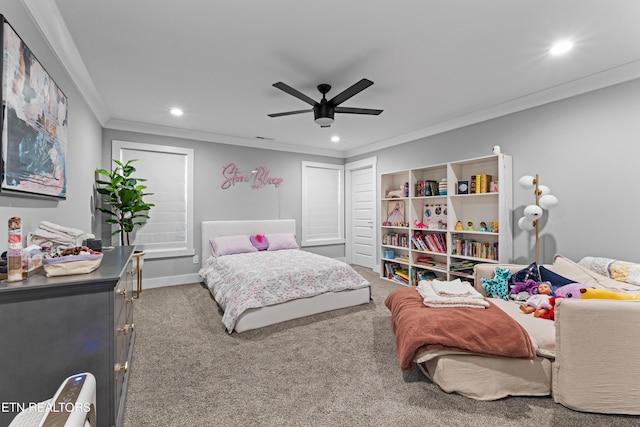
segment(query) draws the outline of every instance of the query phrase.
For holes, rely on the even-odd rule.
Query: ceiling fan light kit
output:
[[[313,109],[291,111],[280,113],[269,114],[270,117],[279,117],[283,116],[303,113],[313,111],[315,123],[323,127],[329,127],[334,121],[334,117],[335,113],[359,114],[372,115],[378,115],[384,110],[342,107],[337,107],[342,103],[373,84],[373,82],[367,79],[363,79],[353,85],[329,100],[326,99],[326,95],[331,89],[330,84],[321,84],[317,86],[318,90],[322,93],[322,99],[318,102],[295,89],[281,82],[273,84],[273,86],[311,105]]]

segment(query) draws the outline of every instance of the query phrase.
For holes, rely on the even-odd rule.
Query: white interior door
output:
[[[345,165],[348,177],[348,192],[350,201],[347,205],[348,214],[347,227],[347,261],[351,263],[374,269],[375,263],[375,250],[376,246],[375,221],[375,159],[366,159],[362,161]]]

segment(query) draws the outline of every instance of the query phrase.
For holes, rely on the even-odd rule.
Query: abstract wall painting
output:
[[[66,164],[68,128],[68,99],[24,42],[2,15],[0,15],[0,39],[2,46],[2,83],[0,87],[1,101],[0,126],[2,145],[2,155],[0,192],[66,198],[67,187]]]

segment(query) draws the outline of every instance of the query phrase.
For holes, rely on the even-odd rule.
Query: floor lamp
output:
[[[535,230],[535,263],[539,264],[539,220],[546,211],[558,205],[558,199],[550,193],[550,188],[540,184],[538,173],[534,176],[526,175],[519,179],[520,186],[525,189],[530,189],[534,188],[535,203],[525,207],[524,212],[524,216],[518,220],[518,225],[522,230],[529,231]]]

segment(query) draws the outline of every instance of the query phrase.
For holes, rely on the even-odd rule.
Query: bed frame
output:
[[[314,297],[298,299],[266,307],[249,309],[240,316],[234,329],[237,333],[311,315],[347,307],[368,303],[371,299],[370,287],[358,289],[324,293]],[[202,249],[201,256],[203,262],[211,256],[211,251],[209,243],[209,238],[241,234],[296,233],[296,225],[293,219],[284,220],[216,221],[202,221],[201,236]]]

